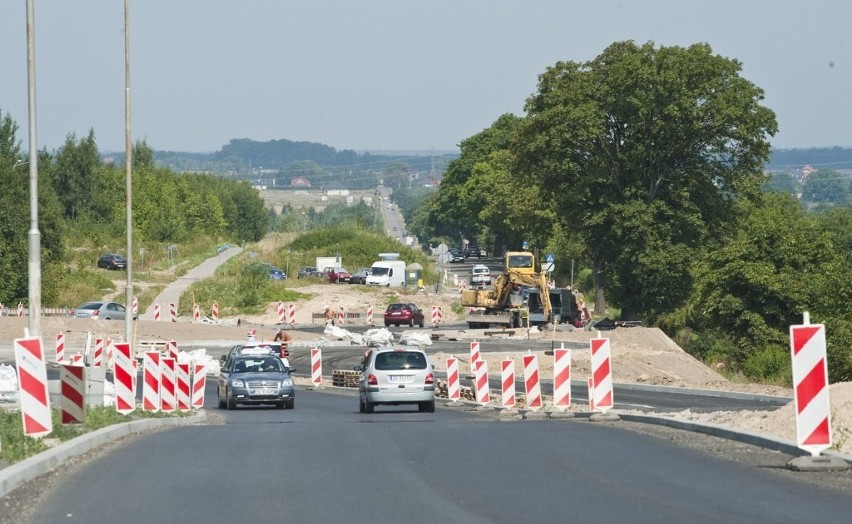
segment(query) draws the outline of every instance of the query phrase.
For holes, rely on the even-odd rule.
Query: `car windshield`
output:
[[[371,272],[371,276],[384,276],[388,275],[389,269],[390,268],[384,267],[373,267]]]
[[[424,354],[419,352],[398,351],[388,352],[377,353],[375,361],[375,370],[381,370],[426,369],[427,365],[427,361]]]
[[[391,304],[388,308],[389,311],[392,311],[405,310],[409,309],[407,305],[405,304]]]
[[[273,372],[278,373],[283,372],[283,365],[280,359],[271,356],[269,357],[264,357],[240,359],[235,362],[234,373],[254,373]]]
[[[87,303],[82,305],[79,309],[90,310],[95,310],[99,309],[102,305],[102,303]]]

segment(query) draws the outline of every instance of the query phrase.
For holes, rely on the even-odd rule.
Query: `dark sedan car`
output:
[[[104,268],[110,270],[126,269],[127,263],[125,257],[119,254],[112,253],[108,253],[103,255],[97,260],[97,268]]]
[[[366,284],[366,280],[370,273],[370,268],[360,268],[354,272],[351,276],[349,282],[351,284]]]
[[[293,409],[295,405],[295,392],[292,377],[280,358],[271,354],[238,354],[228,358],[221,369],[217,386],[218,408],[235,409],[238,404],[251,405],[271,404],[280,409]]]
[[[422,328],[424,325],[424,313],[415,304],[409,303],[396,303],[388,306],[384,314],[384,325],[389,326],[392,324],[397,326],[404,325],[412,327],[416,324]]]

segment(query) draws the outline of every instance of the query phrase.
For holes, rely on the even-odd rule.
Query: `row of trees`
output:
[[[69,135],[61,148],[53,154],[42,150],[38,156],[39,190],[39,226],[42,242],[42,266],[45,272],[43,302],[50,303],[56,284],[53,280],[61,277],[66,249],[86,246],[116,249],[125,243],[125,179],[124,166],[101,161],[93,130],[84,138]],[[226,180],[210,175],[179,175],[168,169],[154,166],[154,152],[143,142],[135,145],[133,153],[133,233],[135,242],[183,243],[203,238],[237,241],[257,241],[266,233],[268,225],[265,206],[257,192],[247,184]],[[4,276],[0,289],[0,303],[25,302],[28,295],[27,265],[29,217],[29,199],[28,168],[17,137],[18,127],[10,115],[0,113],[0,270]]]
[[[450,163],[439,191],[426,199],[409,226],[422,238],[456,238],[459,231],[478,233],[479,239],[499,251],[528,242],[536,251],[557,253],[558,260],[578,259],[593,271],[596,312],[607,311],[607,301],[620,308],[622,319],[639,319],[674,330],[698,332],[706,350],[746,369],[750,359],[769,360],[784,352],[787,326],[801,321],[801,311],[810,310],[815,320],[830,323],[829,341],[838,352],[832,362],[832,379],[852,379],[852,258],[848,208],[818,216],[807,216],[791,196],[766,195],[761,189],[768,179],[762,172],[769,155],[769,138],[778,131],[774,113],[762,104],[763,90],[741,76],[740,62],[713,54],[709,45],[698,44],[685,48],[617,41],[588,63],[559,62],[539,76],[538,90],[525,103],[526,116],[502,115],[491,127],[461,142],[461,157]],[[566,280],[568,263],[563,262],[558,276]]]

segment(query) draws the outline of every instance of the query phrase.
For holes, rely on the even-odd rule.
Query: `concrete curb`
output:
[[[148,419],[138,420],[126,423],[116,424],[84,434],[58,445],[50,449],[0,470],[0,499],[24,483],[52,470],[78,455],[121,437],[162,427],[175,426],[184,426],[202,422],[207,416],[206,412],[202,411],[190,417],[183,417]]]

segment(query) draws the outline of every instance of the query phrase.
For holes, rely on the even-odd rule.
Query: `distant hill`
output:
[[[832,147],[828,148],[786,149],[772,150],[768,167],[768,171],[792,171],[807,165],[817,168],[821,167],[832,169],[852,169],[852,148]]]

